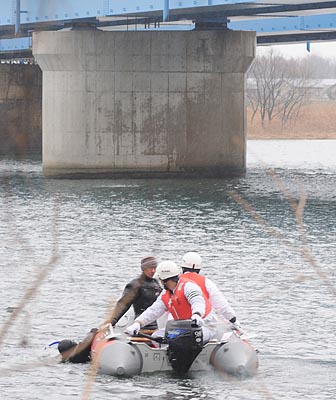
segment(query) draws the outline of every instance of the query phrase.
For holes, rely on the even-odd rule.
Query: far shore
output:
[[[336,140],[336,135],[331,136],[333,137],[328,137],[327,135],[323,135],[323,134],[319,136],[317,135],[315,136],[313,135],[309,137],[305,137],[299,136],[301,137],[295,137],[292,135],[277,137],[276,135],[272,136],[272,137],[265,134],[266,135],[262,136],[250,137],[248,134],[247,139],[250,140],[256,140],[254,141],[261,140]]]
[[[300,140],[304,139],[319,140],[325,140],[336,139],[336,101],[326,101],[324,102],[316,102],[303,106],[296,121],[289,122],[286,126],[282,126],[278,118],[273,120],[271,124],[265,123],[265,127],[262,127],[259,115],[256,115],[253,121],[251,121],[251,109],[247,110],[247,136],[248,140]]]

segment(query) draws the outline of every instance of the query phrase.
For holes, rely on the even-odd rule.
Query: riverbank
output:
[[[247,113],[247,135],[248,139],[272,140],[277,139],[291,140],[306,139],[336,139],[336,101],[321,101],[303,106],[296,121],[292,121],[283,127],[279,118],[275,118],[270,125],[267,122],[263,128],[261,124],[260,116],[256,115],[253,121],[251,121],[251,109],[248,108]]]

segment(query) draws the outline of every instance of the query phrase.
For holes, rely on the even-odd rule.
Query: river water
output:
[[[171,400],[220,399],[306,399],[323,400],[336,398],[336,268],[336,141],[248,141],[248,172],[244,178],[188,180],[50,180],[42,178],[41,161],[21,160],[0,160],[0,236],[1,240],[0,255],[0,395],[1,399],[149,399]],[[193,250],[202,254],[204,264],[203,273],[215,281],[233,306],[244,329],[251,337],[251,342],[259,350],[260,368],[257,376],[243,381],[228,379],[212,374],[197,373],[185,379],[176,379],[167,374],[157,374],[126,379],[98,375],[89,392],[88,365],[59,364],[56,350],[48,347],[48,343],[65,338],[81,339],[89,329],[98,325],[104,320],[109,304],[117,299],[127,281],[138,275],[140,258],[147,254],[156,254],[159,258],[179,261],[184,253]]]

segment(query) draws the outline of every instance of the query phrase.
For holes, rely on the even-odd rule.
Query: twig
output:
[[[272,235],[278,239],[291,249],[295,251],[300,254],[303,259],[309,263],[317,274],[324,282],[327,286],[331,294],[336,297],[336,290],[332,283],[329,280],[328,276],[324,273],[319,265],[313,256],[310,252],[306,243],[302,244],[298,246],[294,244],[289,240],[278,230],[268,225],[266,221],[252,208],[252,206],[237,193],[231,190],[228,194],[250,214],[260,225],[264,230]],[[302,220],[303,211],[305,202],[305,198],[302,198],[296,208],[296,216],[297,222]],[[301,232],[304,233],[303,224],[300,221]]]
[[[15,307],[7,320],[3,325],[0,330],[0,346],[2,345],[3,341],[7,334],[11,326],[15,321],[27,305],[36,295],[40,287],[48,275],[56,264],[59,258],[58,252],[57,233],[57,219],[58,209],[56,206],[55,210],[53,226],[55,239],[53,243],[53,248],[51,258],[49,262],[45,266],[40,268],[39,272],[35,281],[31,288],[28,289],[24,294],[17,307]]]

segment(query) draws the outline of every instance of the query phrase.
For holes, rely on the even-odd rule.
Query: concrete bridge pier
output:
[[[33,54],[43,72],[43,169],[45,176],[143,177],[172,176],[221,176],[244,173],[246,165],[246,131],[245,74],[255,56],[255,33],[220,30],[216,31],[106,32],[95,30],[61,32],[35,32],[33,38]]]
[[[42,74],[40,69],[37,65],[25,64],[10,64],[0,63],[0,156],[10,156],[23,157],[40,156],[41,152],[41,123],[42,117],[41,113],[42,109]]]

